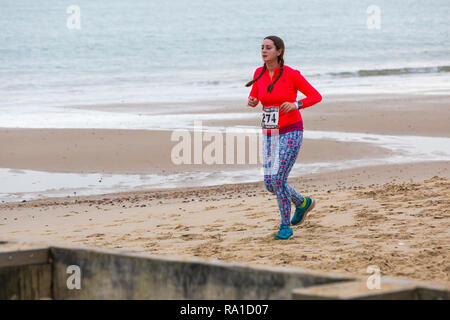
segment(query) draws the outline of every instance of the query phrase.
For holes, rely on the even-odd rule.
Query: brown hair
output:
[[[282,49],[281,53],[278,57],[278,61],[280,65],[280,72],[276,78],[267,88],[267,92],[271,92],[275,84],[281,76],[283,72],[284,65],[284,61],[283,54],[284,56],[285,47],[284,43],[282,39],[276,36],[268,36],[263,39],[269,39],[273,41],[277,50],[278,50]],[[263,70],[262,68],[261,72],[257,78],[253,80],[248,82],[245,86],[248,87],[250,86],[260,78],[265,72],[267,68],[266,64],[264,62]]]

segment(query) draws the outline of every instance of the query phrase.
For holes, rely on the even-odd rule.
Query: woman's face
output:
[[[278,56],[281,54],[282,49],[278,50],[277,50],[275,45],[273,41],[269,39],[264,39],[261,50],[262,60],[263,58],[264,63],[275,61],[277,61]]]

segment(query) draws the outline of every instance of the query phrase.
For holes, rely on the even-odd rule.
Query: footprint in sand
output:
[[[105,234],[101,233],[95,233],[93,234],[87,235],[86,238],[100,238],[105,236]]]
[[[203,240],[207,238],[207,237],[204,236],[199,234],[182,234],[179,238],[186,241],[189,240]]]
[[[150,242],[146,244],[143,246],[146,248],[151,248],[158,247],[158,244],[156,243]]]
[[[173,234],[171,233],[167,233],[169,234],[160,235],[155,238],[158,240],[166,240],[171,239],[173,238]]]
[[[176,230],[189,231],[190,229],[190,227],[183,225],[179,224],[173,228]]]
[[[212,232],[217,231],[219,230],[221,226],[208,226],[203,228],[203,232]]]

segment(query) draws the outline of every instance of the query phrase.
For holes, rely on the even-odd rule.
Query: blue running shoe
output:
[[[301,223],[305,220],[307,213],[313,209],[315,205],[315,201],[312,199],[308,197],[304,197],[304,200],[301,206],[296,206],[295,214],[294,215],[291,221],[291,225],[296,225]]]
[[[286,240],[293,236],[293,229],[290,227],[285,225],[281,225],[279,230],[277,234],[273,237],[276,239],[281,240]]]

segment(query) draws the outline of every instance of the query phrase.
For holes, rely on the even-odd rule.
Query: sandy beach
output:
[[[300,267],[313,270],[364,275],[369,265],[379,265],[382,275],[425,280],[438,283],[450,283],[450,188],[449,161],[419,161],[412,163],[377,165],[303,175],[288,180],[301,194],[315,197],[317,206],[302,225],[294,227],[294,238],[284,242],[272,239],[280,220],[275,196],[266,192],[263,182],[234,184],[208,187],[148,190],[80,197],[55,198],[13,203],[0,203],[0,240],[23,240],[41,243],[112,248],[187,258],[216,259],[231,262]],[[1,128],[0,133],[0,168],[38,170],[51,172],[141,174],[150,173],[163,174],[190,171],[235,170],[239,165],[176,165],[171,162],[170,152],[176,142],[170,140],[170,130],[67,129],[35,129]],[[407,136],[450,137],[450,96],[398,95],[377,96],[342,96],[327,100],[302,112],[306,131],[313,130]],[[305,139],[296,165],[393,156],[391,150],[366,142],[344,142],[331,139]],[[221,112],[235,112],[243,109],[255,113],[255,120],[204,121],[206,125],[230,126],[258,124],[257,110],[245,107],[245,101],[203,102],[202,113],[210,107]],[[145,112],[147,105],[78,106],[81,109],[105,109],[124,112],[130,107]]]

